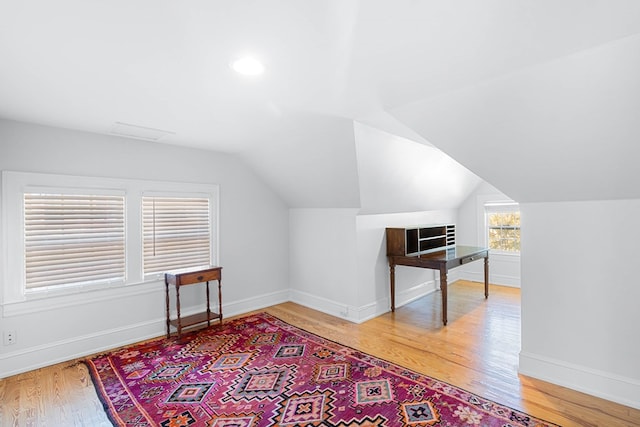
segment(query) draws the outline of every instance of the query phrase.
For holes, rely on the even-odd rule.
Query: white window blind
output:
[[[58,286],[108,282],[125,280],[125,234],[124,195],[93,195],[24,193],[24,227],[25,285],[28,290]]]
[[[174,269],[209,265],[211,261],[211,210],[208,198],[190,197],[169,197],[143,196],[142,201],[143,227],[143,269],[145,275],[149,274],[160,273]]]

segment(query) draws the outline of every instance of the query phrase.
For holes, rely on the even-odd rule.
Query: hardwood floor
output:
[[[640,426],[640,411],[517,374],[518,354],[520,347],[520,294],[518,289],[491,286],[489,299],[485,301],[480,283],[460,281],[452,285],[449,292],[449,322],[447,327],[441,326],[440,293],[434,293],[397,309],[395,313],[388,313],[358,325],[291,303],[284,303],[264,310],[296,326],[452,384],[477,394],[563,426]],[[71,361],[0,380],[0,426],[109,426],[84,364]]]
[[[76,361],[57,364],[49,367],[39,369],[0,380],[0,426],[7,427],[11,426],[20,427],[49,427],[76,426],[107,427],[112,425],[108,419],[96,394],[87,369],[84,364]]]

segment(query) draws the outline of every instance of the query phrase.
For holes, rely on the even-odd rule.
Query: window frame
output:
[[[217,210],[217,202],[214,202],[208,194],[203,192],[180,192],[182,193],[163,191],[144,191],[140,196],[140,247],[142,252],[140,268],[145,280],[164,280],[163,273],[144,273],[144,237],[142,201],[143,197],[156,197],[179,198],[209,198],[209,211],[210,237],[210,264],[217,265],[214,259],[218,252],[217,246],[213,244],[217,242],[217,222],[214,227],[214,223],[218,217]]]
[[[80,196],[103,197],[101,196],[116,197],[122,199],[122,233],[117,242],[122,245],[122,251],[121,255],[118,259],[123,263],[121,273],[122,275],[116,278],[89,280],[61,284],[39,285],[29,286],[28,277],[25,277],[24,288],[24,292],[28,294],[33,293],[42,292],[48,289],[61,289],[64,287],[75,287],[92,286],[99,283],[109,284],[114,283],[120,283],[124,284],[126,280],[126,261],[127,257],[126,244],[126,225],[127,221],[126,214],[126,199],[124,191],[100,191],[96,189],[88,189],[80,190],[75,188],[71,189],[35,187],[31,187],[24,188],[23,195],[23,213],[22,217],[23,243],[22,252],[24,255],[24,274],[28,276],[28,252],[26,242],[28,234],[27,232],[26,215],[27,194],[55,196],[60,195],[66,197]],[[49,231],[53,228],[49,222]],[[49,197],[49,199],[55,199],[58,197]],[[64,250],[69,250],[66,246]],[[86,251],[88,248],[82,248]]]
[[[74,303],[83,304],[89,297],[82,297],[101,290],[113,295],[116,288],[120,290],[163,280],[163,274],[143,275],[142,244],[142,196],[151,194],[184,197],[193,196],[209,198],[210,208],[210,241],[211,264],[218,265],[219,253],[219,184],[214,184],[160,181],[63,175],[9,171],[2,171],[2,257],[1,261],[4,283],[0,303],[5,307],[5,314],[12,305],[42,300],[52,297],[66,297]],[[24,238],[24,194],[31,189],[44,190],[48,192],[65,191],[112,193],[125,194],[125,280],[107,283],[68,285],[27,291],[25,279]],[[24,308],[15,308],[8,311],[22,311]]]
[[[483,203],[484,223],[483,231],[484,241],[484,246],[490,249],[492,253],[504,255],[516,256],[520,256],[522,250],[514,251],[508,251],[490,248],[489,233],[490,228],[489,223],[489,215],[492,213],[505,213],[520,212],[519,203],[510,200],[508,201],[487,201]],[[518,228],[518,230],[521,230],[521,224]]]

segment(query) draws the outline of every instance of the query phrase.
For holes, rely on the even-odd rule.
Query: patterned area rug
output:
[[[186,426],[245,427],[280,425],[285,426],[485,426],[548,426],[553,425],[447,384],[299,329],[266,313],[225,322],[221,325],[183,335],[182,339],[159,339],[110,352],[86,361],[99,395],[112,422],[118,426]]]

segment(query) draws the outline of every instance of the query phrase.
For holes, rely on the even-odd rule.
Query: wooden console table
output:
[[[183,328],[206,322],[209,327],[211,320],[218,319],[222,322],[221,267],[217,266],[211,266],[206,268],[194,269],[186,268],[165,273],[166,305],[166,324],[167,338],[170,338],[170,326],[173,325],[177,330],[177,334],[180,339]],[[180,286],[206,282],[206,311],[204,312],[184,317],[181,317],[180,306]],[[210,308],[209,281],[213,280],[218,280],[218,313],[212,312]],[[169,285],[175,285],[176,295],[176,299],[177,319],[171,319],[170,314]]]
[[[395,265],[401,265],[438,270],[440,274],[440,286],[442,297],[442,314],[443,324],[447,325],[447,291],[448,283],[447,274],[449,269],[484,258],[484,290],[485,298],[488,298],[488,281],[489,273],[488,269],[489,249],[481,247],[461,246],[455,244],[455,225],[451,224],[430,226],[417,226],[401,228],[386,228],[387,252],[390,270],[391,312],[395,311]]]

